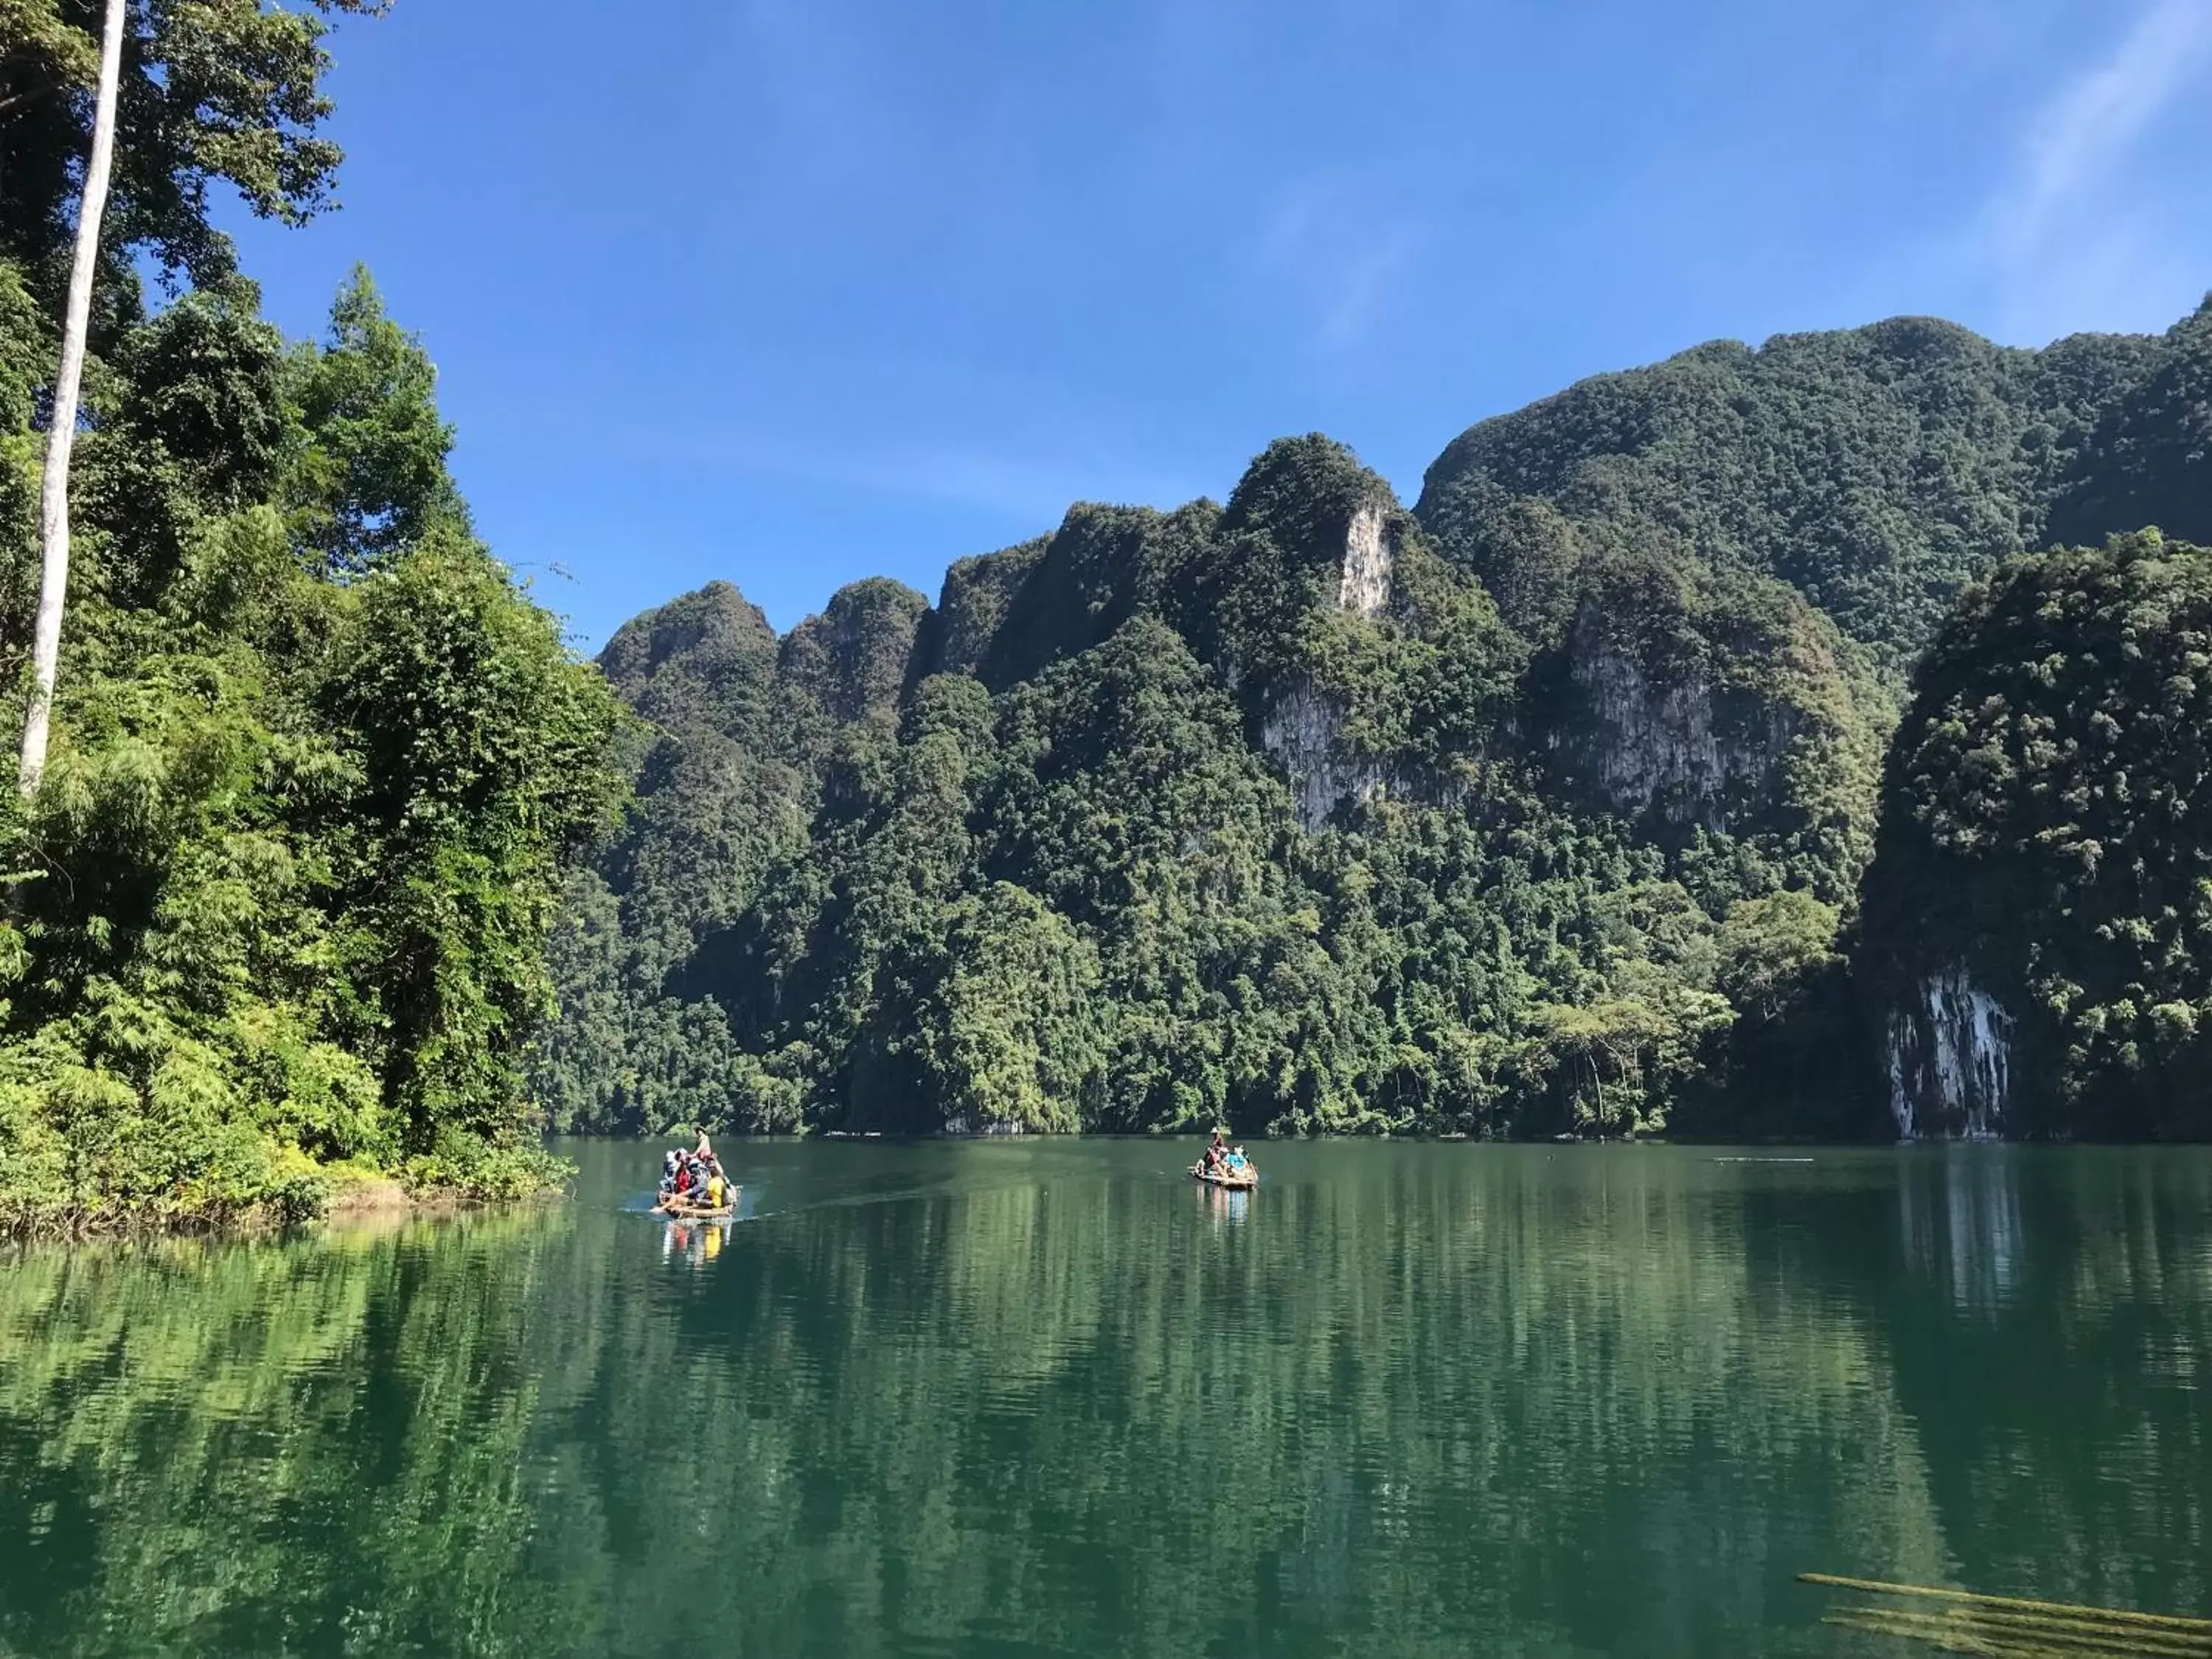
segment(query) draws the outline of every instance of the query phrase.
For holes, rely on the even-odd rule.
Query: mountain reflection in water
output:
[[[2191,1150],[1962,1148],[1828,1153],[1794,1164],[1684,1148],[1270,1144],[1255,1194],[1199,1187],[1177,1143],[1026,1140],[977,1144],[771,1144],[723,1149],[749,1200],[738,1221],[679,1228],[635,1212],[656,1156],[641,1145],[569,1144],[584,1172],[574,1205],[254,1245],[179,1242],[20,1252],[0,1279],[0,1653],[646,1653],[710,1642],[751,1654],[1882,1653],[1882,1638],[1824,1627],[1804,1569],[2151,1610],[2207,1613],[2212,1470],[2212,1155]]]

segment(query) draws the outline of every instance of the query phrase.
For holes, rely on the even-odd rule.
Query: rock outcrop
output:
[[[1556,711],[1544,739],[1557,769],[1578,793],[1629,819],[1655,818],[1668,829],[1729,831],[1772,807],[1781,793],[1783,762],[1806,725],[1801,712],[1772,696],[1717,689],[1710,676],[1692,668],[1662,678],[1599,625],[1587,609],[1570,635],[1565,667],[1569,707]]]
[[[1977,985],[1966,969],[1954,967],[1921,980],[1915,997],[1899,1002],[1887,1016],[1887,1071],[1891,1112],[1901,1139],[1998,1139],[2006,1133],[2006,1109],[2011,1085],[2013,1022],[1995,997]]]
[[[1277,697],[1261,726],[1261,746],[1283,769],[1290,786],[1298,823],[1309,833],[1322,829],[1343,804],[1365,805],[1386,789],[1386,768],[1377,758],[1360,753],[1343,738],[1346,711],[1341,701],[1316,690],[1309,680],[1296,681]]]
[[[1294,675],[1276,690],[1261,722],[1260,738],[1263,750],[1282,768],[1291,788],[1299,823],[1310,833],[1321,830],[1344,805],[1364,805],[1385,790],[1390,769],[1382,758],[1364,753],[1345,736],[1350,710],[1344,698],[1321,689],[1309,674]],[[1379,621],[1390,609],[1396,551],[1390,520],[1396,504],[1380,495],[1368,496],[1352,508],[1344,531],[1334,597],[1337,611],[1368,622]]]
[[[796,711],[842,726],[866,719],[894,724],[901,695],[908,679],[921,623],[929,606],[924,596],[890,579],[871,578],[839,589],[821,614],[806,619],[781,641],[777,681]]]
[[[1387,520],[1392,504],[1372,498],[1356,507],[1346,532],[1337,602],[1340,609],[1371,620],[1381,617],[1389,606],[1395,551]]]

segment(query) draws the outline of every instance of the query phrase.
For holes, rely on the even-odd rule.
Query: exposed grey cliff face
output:
[[[1339,586],[1338,608],[1370,619],[1381,617],[1389,604],[1395,556],[1387,526],[1388,504],[1372,499],[1356,508],[1348,527]]]
[[[1347,709],[1340,700],[1317,689],[1310,679],[1300,677],[1278,692],[1261,724],[1261,742],[1267,753],[1285,769],[1301,827],[1310,832],[1321,830],[1342,803],[1366,804],[1386,787],[1389,772],[1381,759],[1361,752],[1343,737]],[[1389,503],[1371,498],[1355,509],[1347,526],[1337,582],[1337,609],[1370,620],[1381,617],[1390,606],[1395,554],[1389,524]]]
[[[1888,1018],[1887,1056],[1892,1111],[1902,1139],[1996,1139],[2003,1135],[2011,1072],[2012,1021],[1998,1001],[1958,967],[1920,979],[1915,994],[1892,1008]]]
[[[1386,779],[1382,764],[1346,744],[1341,734],[1346,713],[1341,702],[1301,679],[1278,696],[1261,726],[1261,744],[1267,753],[1285,769],[1300,827],[1310,832],[1320,830],[1341,803],[1365,804],[1383,789]]]
[[[1563,778],[1608,810],[1635,819],[1652,816],[1673,828],[1729,831],[1780,798],[1782,763],[1803,725],[1796,712],[1778,701],[1717,690],[1704,674],[1688,672],[1658,679],[1587,610],[1576,621],[1567,642],[1565,680],[1569,706],[1544,721],[1539,740]]]

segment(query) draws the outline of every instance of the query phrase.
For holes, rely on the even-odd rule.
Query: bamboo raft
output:
[[[1248,1170],[1243,1176],[1232,1176],[1225,1174],[1209,1172],[1202,1164],[1193,1165],[1189,1172],[1193,1177],[1202,1182],[1228,1190],[1248,1190],[1256,1188],[1258,1182],[1256,1170]]]
[[[735,1216],[736,1207],[734,1201],[718,1207],[698,1206],[665,1203],[656,1205],[651,1213],[667,1219],[685,1221],[726,1219]]]
[[[1917,1604],[1897,1607],[1874,1601],[1840,1605],[1825,1614],[1822,1622],[1834,1627],[1924,1644],[1938,1651],[1997,1659],[2069,1659],[2088,1656],[2133,1656],[2136,1659],[2212,1659],[2212,1620],[1895,1583],[1814,1572],[1800,1573],[1800,1582]]]

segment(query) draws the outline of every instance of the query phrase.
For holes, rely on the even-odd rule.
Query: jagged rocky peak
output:
[[[1664,541],[1712,568],[1751,570],[1785,580],[1900,675],[1947,612],[1952,596],[2001,558],[2019,555],[2044,524],[2077,459],[2101,477],[2113,470],[2087,451],[2089,430],[2114,398],[2176,347],[2144,337],[2080,337],[2042,352],[1998,347],[1952,324],[1902,317],[1850,331],[1775,336],[1754,352],[1732,342],[1697,349],[1644,368],[1594,377],[1516,412],[1485,420],[1453,440],[1427,471],[1416,514],[1447,556],[1480,572],[1515,625],[1565,620],[1541,602],[1547,574],[1592,547],[1613,552]],[[2140,453],[2141,443],[2115,433],[2115,453]],[[2142,522],[2090,523],[2094,535]],[[1520,507],[1540,501],[1555,518]]]
[[[1321,434],[1276,441],[1254,461],[1231,495],[1220,525],[1229,545],[1237,548],[1257,567],[1248,574],[1253,580],[1291,583],[1315,602],[1376,618],[1388,611],[1393,592],[1393,573],[1401,538],[1412,526],[1386,481],[1360,465],[1350,449]]]
[[[846,724],[868,718],[895,720],[901,692],[909,681],[918,631],[929,606],[922,594],[890,578],[869,578],[839,589],[823,612],[801,623],[783,641],[778,677],[793,695],[810,700],[833,720]]]
[[[962,558],[947,568],[938,604],[927,620],[924,659],[927,672],[963,673],[981,678],[1017,595],[1043,559],[1048,537],[1041,537],[1000,551]]]
[[[707,657],[753,658],[763,647],[772,654],[776,637],[764,614],[732,584],[718,580],[635,617],[617,630],[598,656],[601,669],[617,689],[626,690],[639,684],[674,660]]]
[[[1203,499],[1165,513],[1151,507],[1081,503],[1071,507],[1053,535],[1000,553],[962,562],[949,572],[925,653],[931,671],[970,672],[996,690],[1031,678],[1055,662],[1092,648],[1141,611],[1161,617],[1178,615],[1194,571],[1203,565],[1220,509]]]
[[[776,670],[779,642],[763,613],[727,581],[716,580],[636,617],[616,631],[599,656],[599,666],[618,694],[645,719],[671,729],[711,729],[733,739],[748,740],[760,736]]]
[[[1317,830],[1345,804],[1365,804],[1387,787],[1394,772],[1389,757],[1364,752],[1346,736],[1352,709],[1346,691],[1316,675],[1310,635],[1298,619],[1329,612],[1379,624],[1396,610],[1399,565],[1409,538],[1419,533],[1383,479],[1360,465],[1350,450],[1322,435],[1279,440],[1259,457],[1241,480],[1222,516],[1218,555],[1217,657],[1229,678],[1249,688],[1261,746],[1285,772],[1303,828]]]

